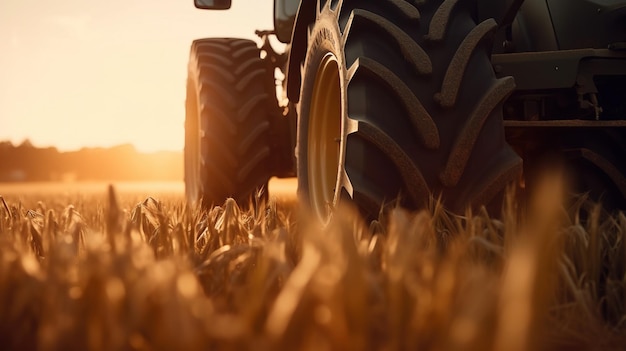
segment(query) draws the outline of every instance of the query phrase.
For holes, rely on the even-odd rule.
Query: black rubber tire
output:
[[[534,183],[541,179],[542,173],[551,167],[564,167],[564,175],[569,196],[569,204],[575,204],[583,199],[589,200],[580,209],[576,206],[575,210],[580,210],[582,216],[593,209],[593,205],[599,203],[610,213],[616,210],[626,210],[626,132],[621,128],[598,128],[578,129],[570,128],[568,129],[538,132],[531,135],[535,140],[534,144],[541,145],[525,158],[525,173],[528,187],[532,190]]]
[[[342,162],[338,176],[342,194],[351,198],[368,216],[375,217],[384,203],[393,202],[399,197],[401,205],[416,209],[427,206],[430,196],[439,197],[449,210],[460,213],[470,206],[489,205],[497,212],[506,186],[521,179],[522,160],[505,141],[502,117],[502,103],[514,89],[513,77],[496,79],[490,60],[493,33],[496,27],[495,21],[487,20],[477,25],[474,17],[475,1],[437,0],[415,1],[388,0],[366,1],[319,0],[317,19],[310,27],[308,50],[304,65],[299,108],[297,159],[300,194],[307,200],[309,186],[307,152],[311,98],[316,72],[323,57],[328,54],[335,55],[339,63],[342,86],[343,118],[341,141]]]
[[[626,211],[626,131],[621,128],[607,128],[595,130],[585,136],[584,142],[581,143],[581,138],[575,138],[578,142],[569,145],[565,151],[574,174],[580,175],[574,178],[574,192],[588,192],[590,200],[603,204],[605,209],[610,211],[619,210]]]
[[[185,131],[185,184],[188,203],[197,204],[201,199],[201,204],[206,207],[223,204],[227,198],[232,197],[242,206],[246,206],[256,190],[266,185],[273,172],[271,133],[271,103],[276,101],[272,93],[273,77],[260,57],[260,52],[253,40],[222,38],[197,39],[192,43],[188,69]]]

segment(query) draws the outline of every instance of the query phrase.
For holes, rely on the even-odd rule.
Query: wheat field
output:
[[[323,226],[296,205],[257,198],[244,205],[230,200],[209,210],[190,209],[181,198],[120,196],[112,186],[106,195],[66,195],[6,196],[0,198],[0,350],[608,350],[626,350],[626,216],[621,212],[609,216],[595,205],[584,219],[577,215],[582,205],[562,206],[563,191],[557,180],[547,180],[545,187],[522,208],[510,196],[499,219],[490,218],[483,210],[461,216],[449,214],[433,200],[429,209],[412,213],[398,208],[367,224],[350,208],[339,208],[328,225]]]

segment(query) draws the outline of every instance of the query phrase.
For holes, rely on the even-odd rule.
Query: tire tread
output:
[[[366,103],[354,108],[360,115],[376,101],[380,103],[399,102],[394,111],[403,111],[405,117],[387,117],[382,108],[365,116],[355,116],[358,120],[358,132],[370,146],[358,146],[361,151],[373,147],[381,151],[376,157],[368,159],[368,163],[393,164],[395,168],[384,172],[396,172],[402,184],[376,184],[381,187],[375,191],[361,188],[375,183],[374,176],[360,175],[353,182],[353,192],[392,196],[398,191],[408,196],[407,205],[418,207],[425,206],[432,196],[441,196],[447,208],[462,212],[466,206],[484,205],[518,178],[523,170],[521,160],[504,140],[504,131],[500,109],[503,102],[516,87],[512,77],[496,79],[489,60],[491,42],[497,24],[492,18],[476,25],[469,13],[469,6],[460,5],[458,0],[429,1],[424,9],[425,1],[402,2],[385,0],[375,5],[351,3],[352,7],[344,5],[343,16],[347,19],[342,41],[346,54],[348,78],[347,90],[354,89],[360,97],[370,86],[374,87]],[[346,168],[354,171],[363,160],[350,161],[346,155]],[[416,145],[405,129],[405,122],[421,145]],[[478,85],[467,79],[477,79],[477,72],[483,72],[484,78]],[[391,122],[387,118],[406,118],[400,124]],[[395,46],[398,51],[397,56],[390,54]]]
[[[269,73],[260,56],[260,50],[253,41],[245,39],[223,38],[210,38],[193,41],[189,66],[190,79],[195,80],[199,103],[199,110],[202,131],[200,139],[200,179],[203,197],[202,203],[206,206],[222,204],[229,196],[245,206],[248,202],[248,198],[256,188],[265,186],[273,171],[269,108],[272,102],[265,75]]]

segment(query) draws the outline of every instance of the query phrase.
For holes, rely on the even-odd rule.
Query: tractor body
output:
[[[396,195],[411,193],[411,179],[420,179],[432,195],[442,194],[466,199],[461,203],[451,203],[457,212],[464,206],[486,203],[496,191],[491,189],[497,184],[500,193],[504,186],[495,178],[532,185],[535,175],[548,164],[560,164],[572,175],[570,185],[577,193],[589,193],[593,201],[603,201],[608,207],[623,209],[626,203],[626,0],[541,0],[407,1],[405,5],[395,1],[382,1],[385,5],[359,5],[359,1],[301,0],[275,0],[274,5],[274,30],[262,33],[264,58],[271,73],[276,67],[286,75],[281,87],[288,100],[278,108],[269,108],[272,127],[283,131],[272,136],[286,141],[274,149],[276,176],[305,175],[299,187],[323,218],[323,201],[332,208],[344,195],[370,211]],[[464,175],[452,176],[450,156],[465,138],[459,136],[472,128],[448,132],[446,125],[436,122],[440,138],[451,138],[450,146],[443,147],[441,161],[433,156],[429,164],[444,170],[430,170],[417,159],[431,156],[404,141],[391,146],[378,141],[378,129],[395,140],[405,136],[382,120],[375,122],[376,130],[362,133],[366,145],[373,145],[384,154],[401,154],[368,165],[366,147],[359,142],[348,144],[350,137],[349,125],[372,123],[368,114],[376,117],[376,108],[363,103],[352,106],[347,100],[387,86],[389,90],[400,81],[395,79],[376,85],[373,81],[352,83],[356,66],[373,58],[384,65],[393,60],[370,52],[374,50],[395,50],[399,59],[415,47],[401,43],[391,47],[383,42],[370,45],[363,34],[384,35],[390,39],[413,39],[430,57],[451,57],[450,65],[433,71],[433,78],[441,78],[443,86],[453,79],[455,64],[472,65],[475,56],[463,55],[464,44],[483,55],[479,48],[486,39],[490,46],[485,52],[493,70],[484,74],[486,82],[493,79],[505,82],[512,76],[516,85],[489,108],[498,110],[498,117],[492,117],[492,111],[475,120],[481,123],[489,117],[501,121],[486,129],[497,131],[502,127],[505,146],[486,146],[489,135],[472,137],[470,146],[486,144],[479,158],[492,157],[491,165],[506,159],[498,166],[491,185],[483,185],[489,198],[470,193],[467,188],[481,186],[474,178],[482,177],[480,171],[471,167],[475,155],[461,156]],[[450,112],[450,107],[479,81],[458,83],[457,92],[451,103],[442,102],[441,93],[423,92],[421,77],[408,81],[391,66],[381,68],[376,64],[366,69],[370,77],[377,72],[395,73],[418,99],[430,116],[447,113],[456,116],[463,112]],[[323,30],[324,16],[335,16],[339,35],[350,30],[353,39],[359,36],[355,49],[324,47],[319,61],[315,57],[317,48],[312,40],[324,41],[335,32]],[[311,138],[325,138],[328,122],[315,123],[317,110],[328,111],[338,110],[338,152],[322,142],[311,142]],[[342,95],[335,109],[335,100],[323,96],[318,99],[315,87],[325,75],[338,71],[337,89],[342,91],[358,84],[364,85]],[[358,185],[363,172],[386,172],[386,168],[402,168],[407,162],[417,165],[389,179],[405,182],[407,186],[398,188],[374,185],[385,176],[368,178]],[[439,17],[446,19],[442,30],[453,38],[443,40],[448,47],[455,46],[448,56],[438,49],[429,50]],[[403,21],[429,22],[420,35],[399,33],[399,29],[411,28]],[[196,7],[222,9],[230,7],[230,0],[196,1]],[[275,53],[268,42],[268,35],[274,35],[288,47],[284,53]],[[319,154],[319,150],[328,150],[330,163],[340,162],[339,167],[309,160]],[[498,155],[508,155],[509,145],[523,161],[523,167],[510,156],[488,156],[489,149],[499,148]],[[470,16],[478,29],[464,32],[454,27]],[[413,207],[421,207],[417,199],[425,193],[414,193],[406,203]],[[353,123],[349,114],[367,114]],[[351,52],[364,47],[354,62]],[[472,45],[473,36],[490,26]],[[461,190],[448,190],[468,179]],[[409,93],[398,90],[397,95],[401,100]],[[307,80],[313,80],[312,88],[303,94],[308,85]],[[498,95],[495,87],[484,94]],[[481,106],[468,105],[478,114]],[[315,186],[318,177],[329,179]],[[326,104],[321,109],[311,106],[319,103]],[[343,42],[349,41],[351,37],[344,33]],[[309,127],[298,127],[302,119]],[[292,157],[294,148],[301,159]],[[263,78],[274,81],[272,73]],[[434,103],[424,101],[434,96]],[[489,106],[488,98],[481,101]]]

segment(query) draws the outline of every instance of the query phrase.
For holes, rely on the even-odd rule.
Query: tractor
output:
[[[192,41],[188,69],[185,129],[185,180],[187,201],[205,206],[218,205],[230,197],[244,203],[272,177],[297,177],[299,198],[322,220],[327,220],[342,201],[356,205],[365,217],[375,218],[389,203],[418,210],[437,200],[451,212],[462,213],[469,208],[483,207],[492,212],[500,210],[507,188],[531,189],[544,168],[557,165],[564,168],[571,195],[597,202],[612,210],[626,209],[626,0],[274,0],[274,30],[256,31],[261,43],[240,38],[206,38]],[[229,9],[231,0],[194,0],[199,9]],[[269,40],[275,37],[286,49],[277,53]]]

